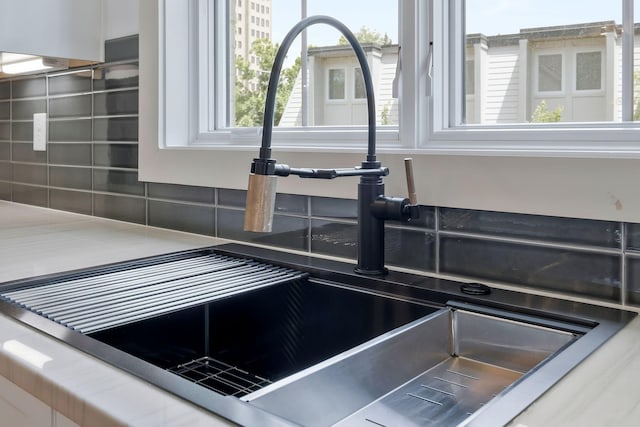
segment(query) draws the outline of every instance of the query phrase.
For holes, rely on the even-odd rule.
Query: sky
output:
[[[482,33],[489,35],[517,33],[522,28],[526,28],[612,20],[621,23],[621,0],[467,0],[467,33]],[[332,16],[344,22],[355,34],[363,25],[382,34],[387,33],[394,42],[398,42],[398,26],[397,5],[399,0],[307,0],[308,8],[308,15],[323,14]],[[272,0],[272,41],[280,43],[290,28],[301,19],[301,8],[299,0]],[[318,46],[335,44],[341,34],[327,25],[316,25],[309,29],[309,43]],[[636,16],[640,16],[640,0],[635,0]],[[299,48],[292,47],[293,52],[299,52]]]

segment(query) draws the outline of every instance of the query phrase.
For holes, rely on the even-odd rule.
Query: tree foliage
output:
[[[271,69],[279,46],[268,39],[257,39],[253,42],[250,52],[257,60],[253,68],[248,61],[241,57],[237,57],[235,64],[237,71],[235,83],[235,127],[248,127],[261,126],[263,122],[264,108]],[[286,106],[287,101],[292,90],[301,64],[299,56],[291,67],[285,68],[281,71],[276,98],[274,125],[278,125]]]
[[[376,44],[382,46],[391,44],[392,42],[391,38],[385,33],[384,35],[378,32],[379,31],[372,30],[365,26],[362,26],[358,32],[354,33],[354,35],[359,42],[363,44],[368,43]],[[348,43],[347,39],[343,36],[340,36],[338,43],[340,45],[347,45]]]
[[[560,122],[562,118],[563,106],[559,106],[553,111],[549,110],[545,100],[542,100],[535,109],[532,115],[531,121],[535,123],[541,123]]]

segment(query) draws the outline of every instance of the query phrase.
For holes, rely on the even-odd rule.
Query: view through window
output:
[[[465,124],[499,124],[548,122],[622,122],[622,54],[622,0],[541,0],[531,1],[465,0],[466,45],[465,90]],[[640,50],[640,27],[635,23],[634,45],[636,49],[634,69],[634,121],[640,117]],[[636,1],[635,10],[637,15],[639,6]]]
[[[398,99],[394,97],[393,83],[396,76],[398,56],[398,0],[238,0],[229,0],[235,6],[229,8],[229,45],[234,60],[229,70],[232,90],[229,127],[262,127],[264,105],[270,72],[277,48],[288,31],[303,17],[322,14],[334,17],[349,27],[365,49],[373,77],[376,102],[376,120],[378,125],[398,126]],[[279,82],[276,105],[275,126],[290,128],[305,126],[349,126],[366,124],[367,110],[361,69],[351,48],[340,32],[327,25],[320,24],[309,27],[304,36],[299,36],[289,51]]]

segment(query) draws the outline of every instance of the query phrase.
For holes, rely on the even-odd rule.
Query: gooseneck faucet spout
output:
[[[358,263],[354,271],[368,275],[384,275],[387,271],[384,265],[384,221],[390,219],[400,220],[411,218],[417,218],[419,210],[416,204],[411,205],[407,198],[395,198],[384,196],[384,186],[382,177],[388,175],[389,169],[382,166],[376,158],[376,139],[375,106],[373,83],[365,52],[351,31],[339,21],[329,16],[318,15],[303,19],[288,32],[278,50],[272,67],[267,91],[263,122],[262,142],[258,158],[252,162],[248,188],[244,227],[246,231],[271,232],[276,190],[276,176],[297,175],[302,178],[316,178],[331,179],[344,176],[361,176],[358,188]],[[296,36],[309,26],[320,23],[330,25],[342,33],[351,46],[359,62],[364,80],[367,103],[368,119],[368,150],[366,158],[359,167],[340,169],[327,169],[293,168],[276,162],[271,156],[271,140],[275,114],[276,92],[280,74],[287,53]]]

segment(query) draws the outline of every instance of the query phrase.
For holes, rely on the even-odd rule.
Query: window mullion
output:
[[[622,121],[633,121],[634,75],[633,77],[634,67],[634,21],[634,0],[623,0],[623,9],[622,54]]]

